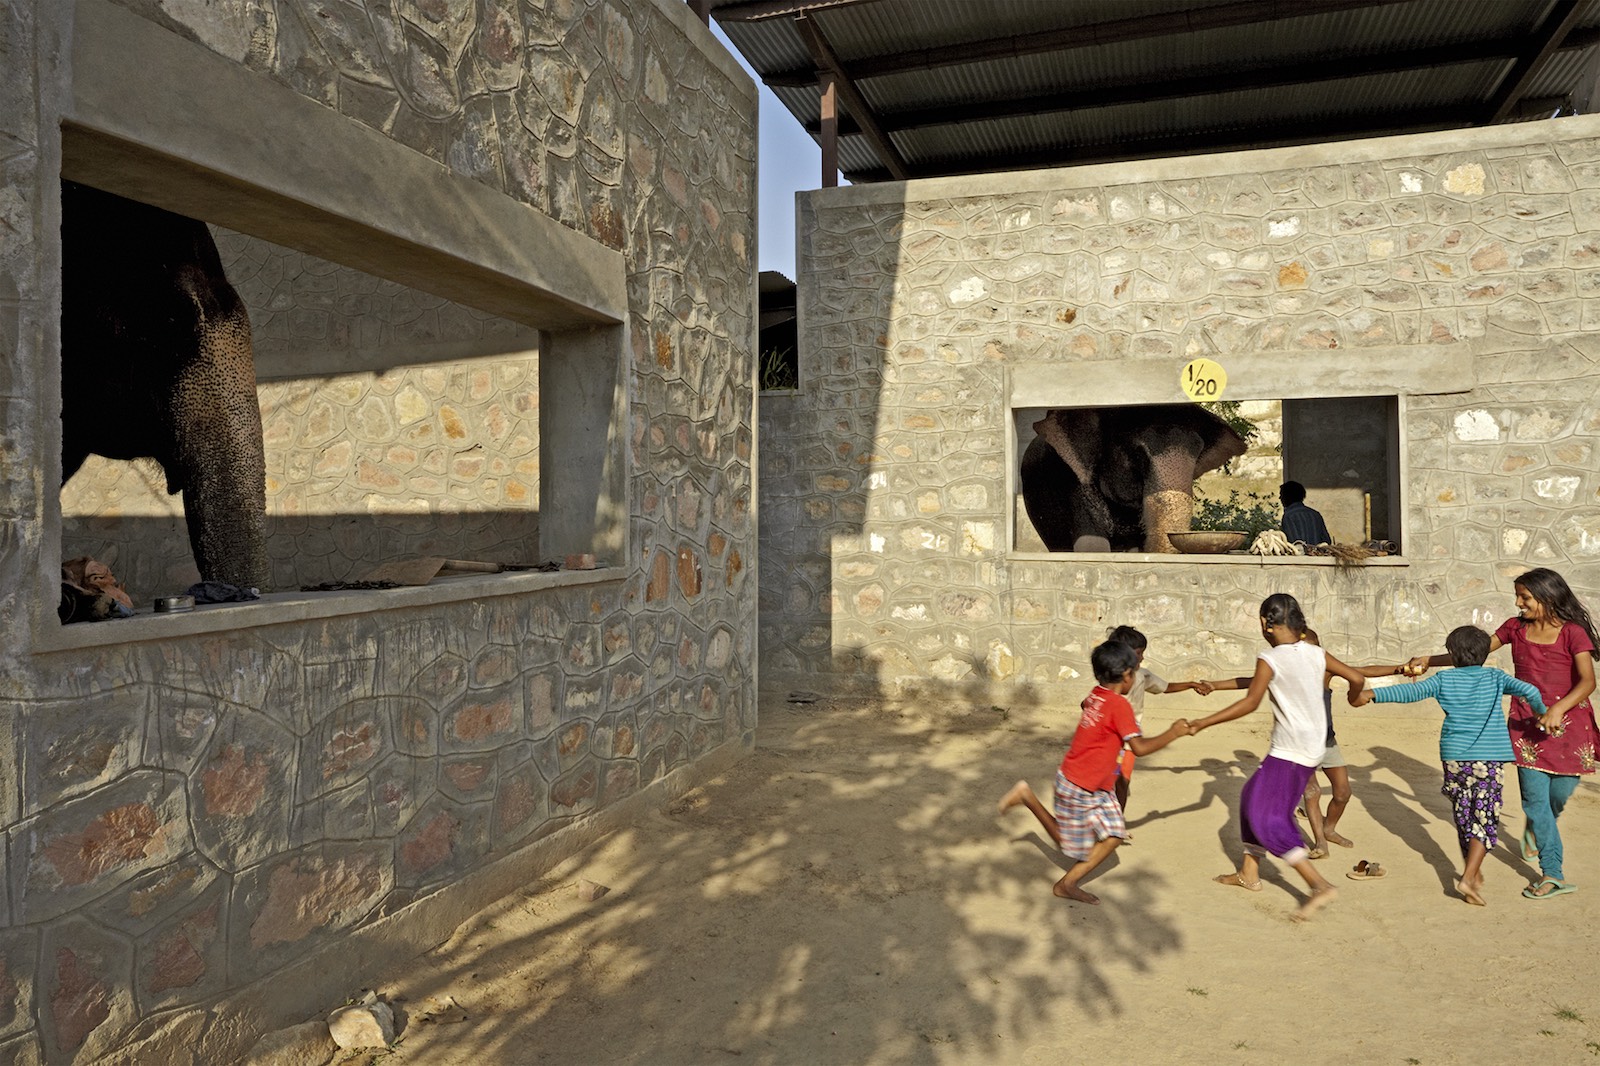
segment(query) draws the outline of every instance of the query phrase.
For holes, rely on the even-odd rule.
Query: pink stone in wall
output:
[[[110,993],[108,988],[89,967],[82,964],[70,949],[61,948],[56,951],[56,983],[49,999],[58,1046],[69,1051],[80,1046],[91,1032],[110,1016]]]
[[[152,994],[174,988],[184,988],[193,985],[205,975],[208,967],[202,952],[216,936],[218,905],[213,905],[186,921],[155,944],[150,976],[145,989]]]
[[[377,728],[371,720],[345,726],[335,731],[324,748],[322,774],[325,780],[351,769],[371,759],[377,750]]]
[[[330,861],[317,857],[299,857],[284,863],[272,871],[267,880],[267,899],[250,927],[250,946],[258,950],[273,944],[299,941],[337,917],[347,918],[340,924],[350,924],[348,918],[381,889],[383,880],[376,859],[370,855],[355,855]]]
[[[136,862],[163,849],[167,831],[155,810],[147,803],[137,802],[109,809],[93,820],[81,832],[64,834],[46,843],[43,850],[45,860],[54,868],[64,884],[71,886],[82,885],[117,867]]]
[[[470,762],[466,763],[458,763],[447,766],[444,771],[456,788],[463,792],[470,792],[478,788],[488,776],[490,769],[489,764],[481,762]]]
[[[454,734],[458,740],[469,742],[477,741],[510,731],[512,724],[512,707],[509,698],[503,698],[492,703],[466,705],[457,713],[454,724]]]
[[[564,755],[570,755],[578,751],[587,739],[589,734],[589,725],[580,722],[573,725],[561,733],[558,745],[559,752]]]
[[[401,864],[408,870],[415,873],[424,873],[449,859],[453,851],[453,844],[460,822],[448,814],[440,813],[431,818],[421,831],[400,847]]]
[[[206,813],[213,816],[247,817],[258,808],[264,795],[269,768],[266,759],[259,754],[249,758],[243,745],[227,744],[218,752],[202,775],[202,791]]]

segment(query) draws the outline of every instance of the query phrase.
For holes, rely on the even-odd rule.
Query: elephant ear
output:
[[[1094,409],[1073,411],[1056,409],[1048,411],[1044,418],[1033,424],[1034,432],[1059,455],[1083,485],[1094,484],[1095,463],[1101,447],[1101,425],[1099,411]]]
[[[1248,445],[1240,435],[1220,417],[1205,409],[1197,406],[1194,411],[1203,417],[1196,420],[1196,428],[1201,434],[1204,445],[1196,460],[1195,473],[1196,478],[1241,456],[1248,450]]]

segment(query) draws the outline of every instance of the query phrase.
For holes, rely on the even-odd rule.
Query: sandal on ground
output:
[[[1538,847],[1531,826],[1527,826],[1522,832],[1519,844],[1520,855],[1525,861],[1535,861],[1538,856]]]
[[[1351,880],[1367,880],[1378,879],[1386,876],[1387,871],[1376,861],[1360,860],[1346,876]]]
[[[1326,858],[1329,853],[1325,847],[1317,846],[1313,846],[1308,853],[1308,857],[1313,860],[1318,860]]]
[[[1220,884],[1239,887],[1252,892],[1258,892],[1262,890],[1262,886],[1259,880],[1252,882],[1245,880],[1239,872],[1229,873],[1229,874],[1218,875],[1212,879]]]
[[[1531,899],[1540,900],[1576,891],[1577,886],[1562,881],[1554,878],[1545,877],[1539,881],[1524,888],[1521,893],[1523,897]],[[1541,892],[1537,890],[1547,885],[1551,886],[1547,891]]]

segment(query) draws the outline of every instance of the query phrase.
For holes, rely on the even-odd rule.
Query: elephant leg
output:
[[[168,465],[169,487],[181,485],[190,544],[202,579],[265,589],[269,574],[265,546],[265,470],[263,437],[247,314],[236,299],[209,315],[202,313],[196,326],[196,357],[180,369],[173,384],[170,409],[174,448]]]

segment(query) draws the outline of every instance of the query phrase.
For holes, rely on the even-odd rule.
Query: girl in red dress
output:
[[[1514,697],[1506,720],[1516,758],[1519,789],[1527,823],[1520,841],[1524,859],[1540,861],[1541,877],[1521,892],[1528,899],[1543,899],[1573,891],[1577,887],[1563,881],[1563,846],[1557,821],[1582,776],[1596,772],[1599,732],[1590,697],[1596,686],[1594,662],[1597,638],[1589,613],[1557,572],[1541,567],[1519,575],[1514,584],[1517,614],[1498,627],[1491,644],[1491,652],[1505,645],[1511,648],[1515,676],[1537,687],[1549,710],[1540,717],[1522,699]],[[1411,665],[1447,666],[1448,656],[1412,659]]]

